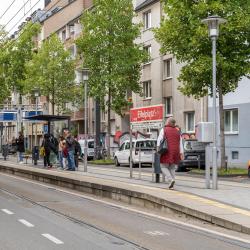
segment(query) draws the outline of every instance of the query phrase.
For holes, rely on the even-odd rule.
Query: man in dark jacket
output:
[[[75,150],[74,139],[70,133],[68,129],[64,129],[64,135],[66,143],[67,151],[68,149],[68,158],[67,156],[68,162],[68,168],[67,170],[71,171],[75,171],[75,161],[74,156]]]
[[[22,132],[19,132],[19,136],[16,140],[17,151],[19,156],[19,163],[22,164],[23,164],[23,154],[25,151],[24,141],[24,137]]]
[[[170,184],[169,185],[169,189],[173,189],[175,182],[175,170],[179,163],[182,158],[183,160],[183,146],[181,137],[179,129],[176,126],[176,122],[174,118],[170,117],[167,121],[166,125],[160,132],[157,142],[157,147],[159,147],[162,140],[165,138],[167,142],[168,148],[167,152],[161,155],[161,156],[160,160],[162,173],[165,175]]]
[[[74,154],[75,166],[78,170],[79,162],[79,156],[83,155],[82,154],[81,146],[80,145],[77,139],[77,136],[75,136],[74,139],[74,146],[75,150]]]

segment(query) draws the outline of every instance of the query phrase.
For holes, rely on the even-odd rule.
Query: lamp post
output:
[[[34,94],[36,101],[36,108],[35,106],[36,110],[35,108],[36,112],[36,115],[38,115],[38,99],[40,95],[40,93],[39,89],[35,88],[37,89],[34,89]],[[36,123],[35,134],[35,145],[36,147],[38,142],[37,139],[37,125]]]
[[[87,100],[88,92],[87,94],[88,89],[88,85],[87,87],[89,76],[89,71],[87,69],[83,69],[82,74],[82,78],[84,85],[84,131],[85,135],[84,152],[84,172],[87,172],[87,110],[88,104]]]
[[[212,161],[212,171],[213,189],[218,189],[217,167],[217,143],[216,139],[217,127],[216,106],[216,42],[219,35],[219,25],[226,22],[226,20],[218,16],[209,16],[201,22],[208,25],[209,33],[209,37],[211,38],[212,42],[212,65],[213,63],[212,69],[213,89],[213,142]]]
[[[35,125],[35,145],[33,149],[33,155],[34,165],[37,165],[37,162],[39,158],[38,140],[37,135],[37,122]],[[38,88],[35,88],[33,92],[34,92],[34,94],[36,101],[36,115],[38,115],[38,97],[40,96],[40,92]]]

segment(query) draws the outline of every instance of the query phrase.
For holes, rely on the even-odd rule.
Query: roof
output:
[[[42,121],[54,121],[69,120],[70,118],[70,116],[56,115],[34,115],[36,116],[31,116],[24,119],[29,120],[33,121],[31,120],[39,121],[37,120]]]
[[[136,13],[137,12],[145,8],[150,5],[151,5],[156,2],[159,2],[161,0],[146,0],[143,2],[135,8]]]

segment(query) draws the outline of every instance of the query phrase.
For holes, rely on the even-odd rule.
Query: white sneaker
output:
[[[19,164],[23,164],[23,161],[20,161]]]
[[[175,182],[176,181],[172,180],[169,186],[169,189],[173,189]]]

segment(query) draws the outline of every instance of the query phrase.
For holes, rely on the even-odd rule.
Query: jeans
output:
[[[68,168],[71,170],[75,170],[75,162],[74,155],[74,151],[69,151],[68,154]]]
[[[23,162],[23,152],[18,152],[19,156],[19,162]]]
[[[65,167],[63,165],[63,155],[62,151],[59,151],[58,154],[59,159],[57,160],[59,160],[59,164],[61,168]]]

